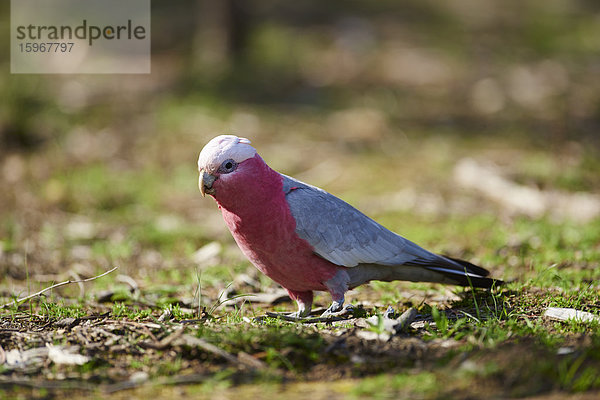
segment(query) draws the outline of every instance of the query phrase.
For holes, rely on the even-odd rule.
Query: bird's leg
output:
[[[310,315],[313,299],[313,292],[311,291],[299,292],[291,290],[287,290],[291,298],[296,301],[299,310],[288,315],[288,317],[301,319]]]
[[[338,313],[343,310],[343,306],[345,299],[343,295],[342,294],[341,298],[336,299],[334,298],[332,302],[332,303],[321,316],[322,317],[326,317]]]
[[[350,278],[345,269],[339,269],[332,278],[325,282],[325,284],[332,297],[332,303],[328,309],[320,316],[323,317],[338,315],[343,313],[353,306],[349,305],[345,308],[343,307],[345,299],[344,294],[348,289]]]

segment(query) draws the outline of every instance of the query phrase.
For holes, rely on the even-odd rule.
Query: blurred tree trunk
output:
[[[247,4],[242,0],[197,0],[197,4],[198,22],[193,45],[193,64],[194,68],[210,75],[218,74],[228,70],[243,58],[245,46],[247,42],[248,32],[251,20],[250,15],[246,11]]]

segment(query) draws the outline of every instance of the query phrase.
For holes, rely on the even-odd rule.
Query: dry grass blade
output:
[[[195,346],[220,357],[235,365],[239,364],[240,362],[236,357],[231,354],[208,342],[202,339],[187,334],[182,336],[186,344],[190,346]]]
[[[89,278],[81,280],[69,280],[58,283],[27,296],[13,301],[0,306],[0,310],[6,308],[16,304],[19,305],[41,295],[46,292],[69,284],[87,282],[95,280],[115,271],[119,267],[115,267],[99,275]]]

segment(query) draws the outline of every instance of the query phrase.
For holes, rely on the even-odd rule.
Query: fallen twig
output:
[[[240,352],[237,357],[230,353],[200,338],[187,334],[181,335],[181,337],[186,345],[191,346],[195,346],[224,359],[234,365],[248,367],[252,369],[262,369],[266,368],[266,364],[250,355],[243,352]]]
[[[545,317],[556,320],[563,321],[573,320],[579,322],[588,322],[595,321],[600,322],[600,316],[587,312],[570,308],[566,308],[548,307],[545,311],[543,315]]]
[[[176,339],[180,338],[184,334],[185,328],[181,328],[174,331],[174,332],[159,341],[155,340],[152,342],[142,342],[141,344],[142,346],[158,350],[163,350],[170,346],[172,342]]]
[[[99,275],[89,278],[81,280],[69,280],[61,282],[41,290],[35,293],[19,299],[13,301],[0,306],[0,309],[3,309],[12,306],[16,304],[19,305],[32,299],[50,290],[70,284],[75,283],[79,283],[88,282],[97,279],[106,275],[118,269],[118,267],[114,267],[114,268]]]
[[[416,309],[411,307],[407,310],[397,319],[397,323],[395,326],[396,333],[407,329],[410,325],[415,319],[417,315],[417,313]]]
[[[193,346],[198,347],[208,352],[218,356],[222,358],[235,365],[240,364],[240,362],[235,356],[204,340],[193,336],[188,334],[182,335],[185,342],[188,346]]]

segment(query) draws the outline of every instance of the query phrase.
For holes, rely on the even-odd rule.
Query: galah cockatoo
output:
[[[208,142],[202,150],[198,158],[199,188],[203,196],[209,193],[216,201],[226,224],[242,252],[256,268],[285,288],[298,307],[295,317],[304,317],[310,314],[314,291],[329,291],[333,302],[324,315],[328,315],[342,311],[346,291],[372,280],[390,281],[397,280],[434,282],[488,288],[498,281],[486,277],[489,271],[465,261],[434,254],[382,226],[347,203],[323,190],[277,172],[269,167],[250,144],[248,139],[230,135],[220,135]]]

